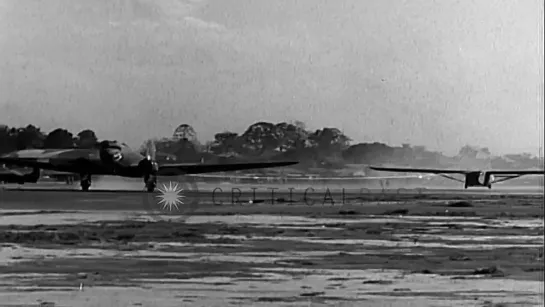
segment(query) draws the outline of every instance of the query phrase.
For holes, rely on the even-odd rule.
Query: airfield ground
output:
[[[267,189],[253,191],[249,186],[224,186],[213,195],[212,188],[199,185],[199,192],[186,190],[185,207],[165,213],[144,192],[85,192],[54,190],[0,190],[0,306],[35,306],[40,303],[51,302],[58,306],[496,306],[543,306],[543,192],[524,190],[368,190],[331,188],[329,196],[325,187],[289,190],[279,186],[274,195]]]

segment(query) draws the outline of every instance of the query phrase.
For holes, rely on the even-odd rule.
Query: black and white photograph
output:
[[[544,127],[545,108],[544,1],[533,0],[21,0],[0,0],[0,307],[215,307],[238,306],[517,307],[544,306]]]

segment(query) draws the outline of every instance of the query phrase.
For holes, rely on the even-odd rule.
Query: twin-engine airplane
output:
[[[221,164],[172,163],[164,164],[158,164],[155,159],[155,147],[151,141],[148,145],[146,156],[141,155],[124,144],[120,144],[114,141],[102,141],[94,149],[37,149],[23,150],[0,156],[0,164],[33,168],[33,173],[24,175],[13,172],[5,175],[9,182],[36,182],[41,169],[80,174],[80,184],[83,191],[88,191],[91,185],[91,175],[112,175],[133,178],[143,178],[148,192],[153,192],[157,184],[157,176],[171,176],[252,169],[278,167],[293,165],[299,162],[265,162]]]
[[[380,167],[372,166],[371,169],[380,171],[399,172],[427,173],[436,174],[439,176],[449,179],[464,183],[464,188],[473,187],[487,187],[491,189],[493,183],[497,183],[520,177],[524,175],[545,175],[545,170],[496,170],[486,171],[464,170],[440,169],[430,169],[408,168],[398,168]],[[465,176],[465,180],[462,180],[445,174],[460,174]]]

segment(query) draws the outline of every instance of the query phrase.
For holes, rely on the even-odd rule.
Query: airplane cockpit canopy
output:
[[[98,144],[100,148],[117,148],[121,149],[121,145],[116,141],[115,141],[106,140],[102,141]]]

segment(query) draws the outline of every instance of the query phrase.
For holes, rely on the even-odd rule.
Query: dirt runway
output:
[[[36,305],[45,302],[63,306],[543,306],[543,195],[519,191],[476,190],[464,192],[440,190],[346,190],[320,187],[310,190],[301,189],[253,190],[248,187],[228,186],[214,194],[211,189],[185,190],[184,206],[171,212],[154,205],[153,196],[138,192],[97,192],[0,190],[0,305]]]

